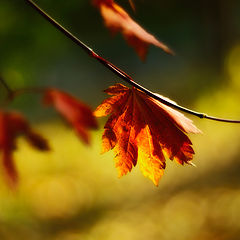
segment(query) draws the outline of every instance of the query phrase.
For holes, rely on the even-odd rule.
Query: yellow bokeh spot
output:
[[[29,193],[29,200],[33,210],[35,214],[39,217],[44,219],[59,218],[68,218],[78,213],[79,210],[86,207],[86,205],[89,199],[85,199],[89,197],[88,191],[84,191],[87,189],[79,183],[78,184],[70,177],[57,176],[53,177],[46,177],[39,181],[35,184],[33,184],[31,189],[28,189]]]

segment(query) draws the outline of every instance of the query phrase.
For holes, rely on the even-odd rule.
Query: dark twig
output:
[[[6,89],[8,96],[8,98],[12,98],[13,94],[13,91],[12,90],[4,79],[0,76],[0,82],[5,89]]]
[[[131,85],[147,94],[149,96],[157,100],[166,105],[174,108],[189,114],[194,115],[200,118],[204,118],[216,121],[234,123],[240,123],[240,120],[235,120],[225,119],[209,116],[208,115],[204,113],[200,113],[186,108],[176,104],[163,98],[160,96],[150,91],[137,83],[128,75],[123,71],[114,65],[110,62],[100,56],[70,32],[62,26],[45,12],[35,3],[31,0],[24,0],[32,7],[42,16],[50,23],[60,31],[67,37],[72,40],[72,41],[83,49],[89,55],[95,59],[123,80]]]
[[[20,95],[28,93],[37,93],[41,94],[45,92],[44,91],[47,89],[44,87],[27,87],[25,88],[20,88],[13,91],[14,97],[14,98]]]

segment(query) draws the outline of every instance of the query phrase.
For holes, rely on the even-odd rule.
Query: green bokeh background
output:
[[[0,240],[42,239],[53,240],[107,240],[128,239],[139,240],[143,239],[182,240],[238,240],[240,232],[240,125],[219,123],[207,120],[201,120],[190,116],[198,127],[204,132],[200,135],[191,136],[196,154],[194,162],[198,167],[182,166],[168,160],[165,173],[157,188],[142,175],[137,167],[125,177],[118,179],[114,164],[112,152],[100,156],[102,127],[104,122],[100,120],[101,130],[92,131],[92,146],[85,146],[54,112],[42,106],[40,97],[30,93],[16,99],[8,108],[23,112],[28,117],[35,129],[49,139],[52,150],[48,155],[37,152],[28,146],[23,139],[19,138],[15,159],[20,176],[20,182],[18,190],[14,192],[8,189],[2,176],[0,184]],[[127,0],[118,0],[141,25],[171,47],[176,53],[175,57],[169,56],[156,47],[150,47],[147,61],[143,64],[134,52],[119,35],[112,39],[97,10],[86,0],[40,0],[35,1],[57,20],[97,52],[131,75],[136,81],[155,92],[162,94],[189,108],[221,117],[240,118],[240,2],[236,0],[191,1],[187,0],[150,1],[136,0],[136,14],[131,10]],[[121,80],[89,57],[77,46],[50,25],[23,1],[9,0],[0,0],[0,74],[12,88],[18,88],[36,86],[52,86],[68,91],[77,96],[94,108],[106,97],[102,90]],[[1,102],[7,93],[0,87]]]

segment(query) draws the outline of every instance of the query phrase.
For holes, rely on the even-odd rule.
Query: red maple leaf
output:
[[[135,88],[130,89],[120,84],[117,84],[104,91],[108,94],[113,96],[107,99],[96,109],[95,114],[98,117],[105,116],[111,114],[105,125],[105,130],[103,134],[103,148],[102,152],[106,152],[113,148],[116,154],[115,158],[116,166],[119,172],[119,176],[126,174],[138,163],[144,176],[149,177],[157,186],[165,167],[165,161],[164,152],[171,160],[174,159],[179,163],[183,165],[184,163],[191,164],[194,152],[191,141],[185,133],[199,133],[200,131],[193,124],[191,120],[187,118],[181,113],[167,106],[143,93]]]
[[[110,30],[112,33],[121,32],[128,43],[128,44],[134,48],[141,59],[144,60],[146,57],[147,51],[150,44],[154,45],[162,49],[169,54],[173,54],[172,50],[170,49],[164,44],[158,40],[152,35],[145,30],[131,18],[125,10],[118,5],[112,0],[93,0],[94,5],[98,7],[104,20],[105,24]]]
[[[91,110],[88,106],[72,96],[67,93],[64,92],[56,89],[48,89],[45,91],[44,100],[45,104],[52,105],[54,106],[56,110],[60,113],[75,130],[76,132],[81,138],[84,142],[88,144],[90,139],[88,132],[89,129],[96,129],[97,127],[97,123],[92,111]]]
[[[14,164],[13,157],[13,152],[16,148],[16,138],[20,135],[24,135],[27,141],[35,148],[41,151],[45,151],[50,150],[47,141],[40,135],[34,131],[32,129],[24,117],[18,113],[12,112],[6,112],[0,111],[0,150],[2,153],[3,165],[5,169],[9,184],[13,186],[17,183],[18,177],[17,171]]]

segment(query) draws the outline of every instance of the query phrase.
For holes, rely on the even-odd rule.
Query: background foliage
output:
[[[240,151],[240,131],[237,125],[217,123],[206,120],[193,119],[197,126],[203,131],[203,135],[192,136],[196,155],[194,161],[198,168],[183,167],[170,163],[157,189],[151,182],[134,169],[131,174],[119,180],[114,165],[112,152],[99,156],[100,148],[101,130],[92,133],[94,143],[89,147],[84,146],[71,131],[55,116],[54,112],[40,106],[38,96],[26,95],[15,100],[11,107],[25,112],[37,129],[50,139],[52,152],[44,155],[29,148],[21,138],[17,144],[21,145],[15,157],[21,178],[19,189],[15,194],[9,191],[2,180],[0,184],[0,238],[4,240],[39,239],[63,240],[94,239],[160,239],[221,240],[238,239],[240,230],[240,193],[239,189]],[[217,116],[239,118],[240,86],[240,2],[235,0],[227,1],[222,0],[182,1],[173,0],[163,1],[136,1],[137,13],[134,18],[149,31],[166,43],[177,53],[176,57],[169,56],[157,48],[151,47],[146,63],[141,63],[132,49],[125,44],[120,35],[113,39],[109,36],[96,9],[92,7],[89,1],[62,0],[56,1],[39,0],[37,2],[62,24],[67,27],[95,50],[134,77],[137,81],[150,89],[169,97],[182,105]],[[22,1],[0,0],[0,73],[12,87],[37,86],[55,86],[71,92],[96,107],[105,96],[101,91],[119,80],[94,61],[51,26]],[[131,12],[127,1],[117,1]],[[1,99],[5,93],[1,88]]]

